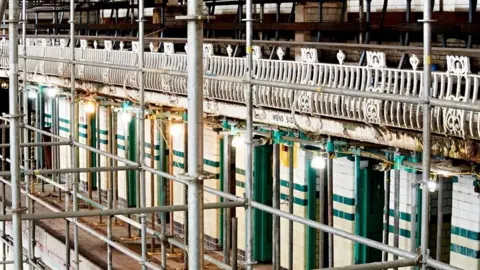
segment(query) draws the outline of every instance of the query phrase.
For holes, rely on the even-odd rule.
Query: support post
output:
[[[384,221],[385,223],[383,233],[383,243],[387,245],[388,245],[389,241],[389,232],[390,220],[389,216],[390,206],[390,194],[391,176],[391,172],[392,171],[388,170],[384,172],[385,176],[385,181],[384,202]],[[383,252],[383,256],[382,261],[384,262],[388,261],[388,254],[387,252]]]
[[[237,239],[238,235],[237,224],[238,221],[236,217],[232,218],[232,269],[237,269],[237,262],[238,246],[237,242],[238,243]]]
[[[12,189],[11,187],[12,213],[13,216],[12,229],[14,263],[14,269],[19,270],[23,270],[22,228],[21,215],[22,209],[20,193],[20,150],[19,146],[20,140],[20,115],[18,97],[18,89],[19,84],[18,73],[18,0],[9,0],[9,28],[8,32],[9,36],[9,112],[10,119],[9,128],[10,144],[10,156],[11,164],[10,165]]]
[[[28,99],[27,82],[26,78],[27,74],[26,70],[27,61],[24,57],[23,62],[24,66],[23,71],[22,86],[23,84],[23,93],[22,97],[23,103],[23,123],[28,125],[28,117],[29,113],[28,106]],[[33,269],[33,267],[30,263],[33,258],[34,248],[33,243],[34,239],[32,238],[33,234],[34,222],[32,221],[28,221],[28,233],[27,256],[29,263],[29,269]],[[23,56],[26,56],[26,25],[27,19],[26,14],[26,1],[24,0],[22,3],[22,36],[23,52]],[[30,159],[29,155],[30,149],[29,147],[23,147],[23,164],[25,169],[30,169]],[[31,189],[33,178],[25,174],[24,178],[26,189],[27,194],[31,193],[33,191]],[[27,208],[27,214],[32,214],[33,203],[27,196],[25,201]],[[29,131],[25,129],[22,129],[23,137],[23,143],[29,143]],[[6,0],[1,2],[5,4]]]
[[[227,133],[225,133],[223,141],[223,191],[229,193],[230,190],[231,162],[232,157],[231,152],[231,136]],[[230,243],[231,229],[230,231],[231,225],[231,213],[230,209],[224,209],[223,212],[223,245],[223,262],[226,264],[230,264]],[[224,201],[228,201],[226,198]]]
[[[3,215],[7,214],[6,213],[6,189],[5,191],[6,186],[3,182],[0,184],[1,190],[1,210],[0,214]],[[2,261],[6,261],[6,249],[7,245],[3,241],[2,243]],[[1,132],[1,141],[2,143],[6,143],[6,129],[2,127]],[[6,239],[6,222],[2,222],[2,235],[1,239]],[[1,160],[1,165],[2,171],[6,171],[6,160],[7,159],[3,158]],[[2,157],[7,157],[6,156],[6,148],[2,148],[1,153],[2,151]],[[6,265],[3,265],[3,270],[6,270]],[[5,124],[9,123],[5,121]]]
[[[101,130],[100,121],[100,104],[96,103],[98,104],[95,104],[95,124],[96,126],[95,131],[96,141],[95,139],[97,149],[101,149],[101,145],[100,140],[101,135],[100,128]],[[95,175],[96,175],[97,188],[97,192],[98,200],[99,204],[102,204],[102,174],[99,170]],[[97,168],[102,166],[101,161],[102,157],[99,152],[96,155],[96,164]],[[103,224],[103,219],[100,215],[99,220],[99,224]]]
[[[400,172],[398,169],[394,170],[394,223],[393,228],[394,226],[394,233],[393,246],[397,248],[399,247],[399,233],[400,227],[399,229],[400,223]],[[394,260],[398,260],[398,256],[394,254],[393,259]],[[395,270],[399,269],[395,268]]]
[[[108,136],[108,142],[109,152],[112,153],[114,152],[114,139],[115,137],[113,133],[113,109],[110,107],[108,110],[109,119]],[[109,180],[107,190],[107,205],[108,209],[113,209],[113,194],[114,178],[115,172],[111,171],[108,180]],[[113,263],[112,246],[107,244],[107,270],[113,270]],[[109,216],[107,219],[107,236],[109,240],[112,240],[112,222],[113,216]],[[108,166],[113,167],[113,159],[108,159]]]
[[[411,181],[410,180],[411,209],[411,218],[410,227],[411,235],[410,248],[410,252],[412,252],[416,253],[417,251],[417,233],[418,211],[418,207],[417,203],[418,199],[417,195],[418,193],[418,184],[416,180],[416,175],[410,173],[410,177]],[[415,270],[416,267],[411,267],[411,270]]]
[[[294,144],[290,145],[288,149],[289,159],[289,182],[288,209],[290,214],[293,214],[294,206],[294,150]],[[289,220],[288,233],[288,265],[289,265],[288,269],[293,269],[293,234],[294,224],[292,220]]]
[[[280,178],[281,180],[280,171],[280,144],[276,143],[277,144],[273,144],[274,174],[273,181],[273,200],[272,204],[275,209],[280,209]],[[280,250],[280,217],[276,215],[273,215],[273,257],[272,255],[273,263],[273,270],[280,270],[280,255],[281,257]]]
[[[253,86],[249,81],[252,79],[253,59],[252,51],[253,53],[253,21],[252,12],[253,0],[246,0],[246,62],[247,60],[246,78],[248,82],[246,85],[247,103],[246,120],[246,127],[247,131],[246,136],[246,151],[245,192],[245,196],[249,204],[253,199],[253,141]],[[253,257],[253,210],[250,204],[246,207],[245,224],[246,239],[245,256],[245,264],[246,270],[253,270]],[[243,8],[240,8],[240,13]]]
[[[167,243],[166,239],[167,231],[167,226],[166,217],[167,213],[160,213],[162,239],[161,242],[161,265],[163,269],[167,269],[167,246],[166,248]],[[160,142],[160,147],[159,151],[160,155],[160,171],[165,171],[166,151],[166,146],[165,127],[164,123],[160,119],[159,124],[159,131],[161,135]],[[167,206],[167,198],[166,194],[167,186],[167,179],[161,176],[159,176],[161,190],[160,197],[160,206]]]
[[[443,227],[443,204],[444,182],[444,178],[440,176],[438,178],[437,187],[438,191],[437,220],[437,224],[436,245],[436,255],[435,259],[439,261],[441,261],[442,249],[442,239],[443,233],[442,235]]]
[[[424,23],[423,31],[424,37],[423,35],[424,55],[423,60],[424,64],[423,85],[421,98],[424,103],[422,104],[423,124],[423,136],[422,159],[422,180],[424,184],[424,187],[422,191],[422,210],[421,243],[422,266],[422,270],[427,270],[427,260],[429,256],[428,246],[429,220],[430,213],[429,208],[429,191],[427,187],[427,184],[430,178],[430,158],[431,142],[430,107],[429,103],[430,99],[431,75],[431,8],[431,0],[424,0],[423,25]]]
[[[187,23],[188,58],[187,63],[187,67],[188,117],[188,175],[192,177],[188,184],[188,228],[189,232],[188,241],[188,261],[189,269],[204,269],[204,263],[203,258],[204,252],[203,244],[204,240],[204,202],[203,195],[204,189],[202,180],[199,178],[203,172],[203,145],[204,141],[203,132],[203,90],[203,53],[203,22],[198,18],[202,18],[203,12],[203,0],[193,0],[188,2],[187,11],[187,18],[190,18]]]
[[[333,220],[333,160],[330,155],[333,153],[327,153],[328,157],[327,164],[327,174],[328,182],[327,186],[328,213],[328,226],[334,227]],[[334,256],[333,251],[334,253],[333,235],[332,234],[328,234],[328,265],[329,267],[333,267],[334,263]]]
[[[144,65],[144,0],[138,0],[138,20],[139,30],[138,67],[140,69],[139,74],[139,88],[140,110],[138,114],[139,124],[137,139],[139,139],[139,151],[137,151],[137,161],[139,164],[139,174],[140,178],[138,179],[140,183],[140,207],[145,208],[146,206],[146,186],[145,171],[142,167],[146,165],[144,161],[145,159],[145,113],[144,80],[144,74],[142,70]],[[141,232],[141,246],[142,268],[143,270],[147,270],[146,261],[147,263],[147,224],[146,215],[144,213],[140,214]]]

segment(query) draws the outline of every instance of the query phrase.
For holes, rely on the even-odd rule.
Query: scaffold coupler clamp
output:
[[[429,260],[430,250],[428,249],[426,250],[426,254],[424,257],[421,253],[421,248],[417,248],[417,265],[426,265],[427,263],[428,258]]]
[[[28,209],[27,207],[21,207],[19,208],[11,208],[10,211],[12,214],[18,213],[21,214],[25,213]]]

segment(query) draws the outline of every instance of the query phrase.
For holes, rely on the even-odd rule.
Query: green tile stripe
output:
[[[460,227],[452,226],[451,230],[451,234],[463,237],[469,239],[478,241],[479,239],[480,241],[480,232],[476,232],[461,228]]]
[[[179,168],[184,169],[184,164],[179,162],[173,161],[173,166]]]
[[[106,139],[101,139],[99,140],[100,144],[108,145],[106,144],[108,144],[108,140]]]
[[[145,142],[145,147],[147,148],[151,148],[151,144],[147,142]],[[154,149],[156,150],[160,150],[160,145],[155,144]]]
[[[245,170],[240,168],[236,168],[235,171],[237,174],[245,175]]]
[[[85,133],[83,133],[79,132],[79,136],[83,138],[88,138],[88,135]]]
[[[108,135],[108,130],[104,130],[100,129],[99,132],[101,135]]]
[[[354,221],[355,219],[355,214],[351,213],[347,213],[340,210],[334,209],[333,210],[333,215],[339,218],[345,219],[350,221]]]
[[[77,125],[81,128],[87,129],[89,127],[87,126],[89,125],[80,123]]]
[[[149,153],[145,153],[145,158],[147,158],[151,159],[151,154]],[[155,160],[158,161],[160,160],[160,156],[158,155],[154,155]]]
[[[399,234],[404,237],[406,238],[410,238],[411,237],[411,233],[410,230],[408,230],[400,228],[399,230]],[[390,225],[389,226],[389,233],[393,233],[392,234],[396,231],[394,231],[394,226]],[[384,225],[386,225],[385,223]]]
[[[70,129],[65,127],[61,127],[60,125],[59,130],[59,131],[70,132]]]
[[[308,205],[308,201],[307,199],[303,199],[295,197],[294,198],[294,204],[300,205],[302,206],[306,206]],[[288,200],[289,196],[286,194],[281,193],[280,196],[280,200]]]
[[[462,255],[476,259],[480,259],[480,251],[476,250],[470,248],[455,244],[451,243],[450,247],[450,251],[461,254]]]
[[[125,140],[126,136],[125,138],[125,135],[116,134],[115,137],[117,139],[121,140]]]
[[[333,194],[333,201],[344,204],[352,206],[356,205],[355,204],[355,200],[354,198],[350,198],[342,196],[337,194]]]
[[[59,122],[69,124],[70,123],[69,119],[59,118]]]
[[[51,120],[52,116],[51,114],[44,113],[46,114],[44,114],[45,118],[50,118]]]
[[[406,221],[410,222],[411,220],[411,214],[403,212],[400,212],[400,219]],[[390,217],[394,217],[395,216],[394,209],[390,209],[389,211],[389,215]]]
[[[173,155],[180,157],[182,157],[183,159],[184,155],[184,152],[173,150]]]
[[[120,150],[121,150],[125,151],[126,149],[126,147],[122,145],[117,144],[117,148]]]
[[[296,183],[294,183],[294,190],[300,191],[302,192],[306,192],[308,191],[308,187],[307,185],[303,185]],[[280,182],[281,186],[289,188],[289,181],[280,179]]]

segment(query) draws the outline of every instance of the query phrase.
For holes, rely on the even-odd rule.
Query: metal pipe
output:
[[[319,172],[319,213],[318,211],[319,217],[319,223],[324,224],[325,224],[325,189],[326,183],[325,185],[326,177],[326,170],[322,168]],[[319,249],[318,259],[319,261],[319,268],[323,268],[325,265],[326,258],[325,257],[325,235],[323,232],[319,232],[319,243],[318,241]]]
[[[100,124],[100,104],[96,103],[95,106],[95,140],[96,148],[101,150],[100,138],[101,134],[100,129],[101,129]],[[96,173],[95,171],[95,177],[97,188],[97,197],[99,204],[102,204],[102,176],[101,172],[97,171]],[[102,166],[101,161],[101,155],[97,152],[95,158],[96,164],[95,162],[96,167],[100,167]],[[99,220],[99,224],[103,223],[102,217],[100,215]]]
[[[140,71],[138,75],[139,83],[139,94],[140,110],[138,114],[139,126],[137,136],[139,140],[139,151],[137,151],[137,160],[140,169],[145,163],[145,113],[144,80],[144,75],[143,71]],[[138,34],[139,38],[138,59],[138,68],[141,70],[144,65],[144,20],[145,22],[144,13],[144,0],[138,0],[138,28],[139,26]],[[143,262],[147,262],[147,222],[145,213],[140,214],[141,230],[141,253]],[[146,186],[145,171],[141,169],[139,171],[140,191],[140,207],[146,207]],[[142,264],[142,269],[146,270],[147,268],[145,264]]]
[[[400,223],[400,170],[396,169],[395,171],[394,169],[394,226],[393,224],[394,229],[394,233],[393,246],[397,248],[399,247],[399,235],[400,227],[399,229]],[[393,259],[394,261],[398,260],[398,256],[394,254]],[[396,268],[393,269],[397,270]]]
[[[387,245],[389,244],[389,232],[390,220],[389,216],[390,208],[390,195],[391,177],[391,173],[390,171],[386,171],[384,172],[385,178],[385,183],[384,204],[384,219],[385,223],[383,233],[383,243]],[[382,261],[384,262],[388,261],[388,253],[384,251]]]
[[[354,164],[355,198],[355,214],[356,212],[354,227],[356,235],[361,235],[362,229],[362,219],[365,218],[360,215],[361,211],[361,206],[362,198],[361,194],[362,189],[361,186],[362,182],[361,177],[361,155],[354,155]],[[355,265],[361,264],[361,245],[358,243],[354,243],[354,261]]]
[[[204,191],[203,182],[198,178],[203,172],[203,146],[204,142],[203,129],[203,92],[198,90],[203,88],[203,22],[197,18],[202,18],[203,10],[203,0],[190,0],[187,5],[187,24],[188,55],[187,66],[188,75],[187,80],[188,104],[188,167],[187,174],[193,178],[188,183],[188,257],[189,269],[204,269],[204,263],[203,259],[204,251],[203,244],[204,242],[204,202],[203,195]]]
[[[423,136],[422,159],[422,181],[426,184],[430,179],[430,161],[431,141],[430,108],[429,104],[431,84],[431,24],[431,0],[424,0],[423,24],[424,24],[423,30],[424,34],[423,38],[424,52],[423,61],[424,63],[423,88],[421,92],[421,100],[425,103],[422,105],[423,117]],[[429,223],[429,190],[425,186],[422,191],[422,210],[421,245],[420,249],[422,257],[422,270],[427,270],[427,261],[429,254],[428,245]]]
[[[36,147],[53,146],[70,145],[70,142],[64,141],[60,141],[58,142],[44,142],[26,143],[22,143],[21,142],[20,147],[25,148],[32,147]],[[6,148],[10,147],[10,144],[0,144],[0,148]]]
[[[160,199],[160,206],[167,206],[167,198],[166,194],[167,186],[167,180],[163,176],[159,176],[161,190]],[[161,137],[160,142],[160,147],[159,151],[160,155],[160,171],[165,171],[166,147],[166,142]],[[161,265],[164,270],[167,266],[167,252],[166,241],[161,241],[161,257],[162,263]],[[160,213],[161,225],[161,234],[166,236],[167,232],[167,226],[166,213]],[[159,131],[162,137],[165,133],[165,126],[163,121],[159,121]]]
[[[5,216],[6,212],[6,188],[5,183],[2,182],[0,186],[1,188],[1,210],[0,214]],[[2,242],[2,261],[6,261],[6,246],[4,242]],[[6,223],[2,221],[2,237],[0,237],[0,239],[5,239],[6,237]],[[1,141],[2,143],[6,142],[6,129],[2,129],[1,132]],[[3,157],[1,160],[1,165],[2,171],[6,171],[6,161]],[[2,151],[2,157],[6,156],[6,149],[2,147],[1,153]],[[6,270],[6,266],[4,265],[2,270]]]
[[[410,173],[410,183],[411,211],[411,216],[410,229],[411,233],[410,248],[410,252],[414,252],[413,253],[417,252],[417,230],[418,210],[417,199],[418,190],[418,186],[419,186],[416,180],[416,174],[414,174]],[[415,270],[416,267],[411,267],[411,270]]]
[[[416,265],[418,260],[416,259],[401,259],[403,260],[398,260],[383,262],[377,262],[369,263],[358,265],[354,265],[339,267],[329,268],[325,268],[325,270],[377,270],[394,268],[412,266]]]
[[[9,0],[9,28],[8,32],[9,36],[9,105],[10,128],[9,130],[10,142],[10,154],[11,164],[10,168],[11,174],[11,194],[13,217],[12,228],[14,263],[14,269],[19,270],[23,270],[22,226],[21,214],[22,210],[20,191],[21,178],[20,177],[20,150],[19,146],[20,142],[20,113],[18,101],[19,86],[18,61],[18,0]]]
[[[293,143],[288,147],[289,161],[289,166],[288,171],[289,177],[289,181],[288,210],[290,214],[293,214],[294,208],[294,145]],[[294,262],[293,255],[293,235],[294,225],[292,220],[289,220],[288,231],[288,269],[293,269],[293,260]]]
[[[113,131],[113,109],[110,107],[108,110],[108,142],[109,152],[113,154],[114,148],[114,139],[115,137]],[[108,178],[107,197],[107,205],[108,209],[113,209],[113,199],[114,173],[115,172],[111,171]],[[107,245],[107,270],[113,270],[113,258],[112,247],[109,245]],[[107,237],[111,240],[113,235],[112,226],[112,216],[108,216],[107,221]],[[113,159],[108,159],[108,166],[113,168]]]
[[[435,259],[439,261],[442,261],[442,251],[443,229],[443,201],[444,185],[443,180],[444,180],[442,176],[439,176],[438,179],[437,186],[438,190],[437,207],[437,224],[436,245],[436,254]]]
[[[328,226],[334,227],[333,218],[333,159],[329,157],[331,153],[327,153],[328,157],[327,164],[327,177],[328,181],[327,186],[327,199],[328,211],[327,209],[328,215]],[[334,247],[333,240],[334,242],[333,235],[329,233],[328,238],[328,265],[329,267],[333,267],[334,263]]]
[[[71,97],[70,110],[70,142],[76,141],[77,131],[77,124],[75,110],[75,99],[76,95],[75,80],[75,64],[73,63],[75,60],[75,0],[70,0],[69,3],[70,14],[69,18],[70,30],[70,50],[72,62],[70,66],[70,82],[71,86],[70,93]],[[79,233],[77,224],[78,220],[74,219],[73,229],[74,245],[74,256],[73,261],[76,270],[80,270],[79,245]],[[72,183],[71,190],[73,198],[73,211],[79,211],[78,191],[79,179],[79,175],[75,173],[71,173]],[[75,144],[71,143],[70,151],[71,161],[71,169],[77,169],[77,157]]]
[[[232,269],[238,269],[237,264],[238,245],[237,236],[238,238],[238,227],[237,225],[238,221],[236,217],[232,218]]]
[[[28,106],[27,78],[26,60],[23,60],[24,67],[22,80],[23,90],[22,100],[23,102],[23,123],[28,123],[28,117],[29,113]],[[28,222],[27,243],[27,255],[28,261],[34,260],[34,256],[33,235],[33,231],[32,231],[34,224],[33,222]],[[26,5],[26,1],[24,0],[22,3],[22,33],[23,55],[26,55],[27,46],[26,43],[26,24],[27,20]],[[24,167],[28,169],[30,165],[29,150],[26,146],[23,150],[23,159]],[[31,193],[32,180],[27,174],[24,178],[27,193]],[[27,214],[32,214],[33,205],[31,200],[27,197],[25,201],[27,208]],[[29,143],[29,131],[22,129],[23,137],[23,143]],[[4,10],[6,2],[5,0],[0,0],[0,15],[3,15]],[[33,265],[29,264],[29,269],[33,269]]]
[[[125,215],[129,214],[132,215],[146,213],[151,213],[176,212],[188,210],[188,205],[172,205],[170,206],[147,207],[133,208],[125,208],[111,209],[105,208],[101,210],[80,211],[58,212],[48,212],[33,214],[26,214],[22,215],[22,220],[32,220],[55,219],[75,218],[84,217],[110,216],[119,215]],[[205,209],[220,209],[244,206],[244,204],[237,202],[225,202],[221,203],[209,203],[205,204]],[[0,221],[10,221],[13,219],[13,215],[0,215]],[[26,195],[32,198],[37,196],[31,195]]]
[[[231,162],[232,157],[231,152],[231,135],[225,132],[223,139],[223,191],[229,193],[230,190]],[[226,264],[230,264],[230,247],[231,225],[231,214],[229,209],[224,209],[223,214],[223,262]]]
[[[281,179],[280,170],[280,144],[276,143],[277,144],[273,144],[274,174],[273,181],[273,199],[272,204],[275,209],[280,209],[280,183]],[[273,233],[272,242],[273,240],[272,269],[275,270],[280,270],[280,256],[281,258],[280,249],[280,219],[277,215],[273,215],[273,226],[272,224]]]
[[[246,0],[246,20],[245,18],[246,26],[246,66],[246,80],[248,81],[246,85],[247,102],[246,107],[246,129],[247,129],[245,141],[246,145],[245,186],[245,195],[246,199],[249,203],[253,202],[253,121],[253,86],[250,81],[253,77],[252,68],[253,70],[253,43],[252,45],[253,37],[253,20],[252,7],[253,5],[252,0]],[[246,270],[253,270],[253,210],[250,203],[246,208],[245,219],[246,246],[245,249],[245,264]]]

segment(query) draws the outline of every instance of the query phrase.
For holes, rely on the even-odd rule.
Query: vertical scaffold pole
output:
[[[421,98],[425,102],[422,104],[423,122],[423,137],[422,160],[422,179],[424,186],[422,193],[421,245],[422,265],[422,270],[427,270],[427,265],[426,263],[428,255],[428,243],[429,213],[429,191],[427,187],[427,184],[430,178],[430,162],[431,132],[430,127],[430,107],[429,103],[430,99],[431,73],[431,0],[425,0],[424,3],[423,23],[424,25],[423,30],[424,60],[423,89]]]
[[[22,83],[23,87],[23,118],[24,124],[28,124],[28,96],[26,77],[27,73],[26,71],[27,61],[25,57],[23,60],[23,79]],[[33,257],[34,248],[32,244],[34,239],[32,238],[33,234],[32,230],[34,225],[33,221],[28,221],[28,243],[27,248],[29,263],[29,269],[33,269],[30,263],[32,261]],[[26,56],[26,52],[27,48],[26,43],[26,24],[27,20],[26,15],[26,0],[22,0],[22,37],[23,51],[22,55]],[[25,170],[30,169],[30,165],[29,154],[30,150],[29,147],[23,147],[23,165]],[[27,175],[25,175],[24,178],[26,189],[27,194],[31,193],[31,181],[34,179]],[[33,204],[32,206],[32,201],[27,195],[25,200],[27,207],[27,213],[32,215]],[[25,129],[23,132],[23,142],[28,144],[29,140],[29,131]]]
[[[139,140],[139,151],[137,151],[137,161],[139,162],[140,200],[140,207],[146,207],[146,193],[145,172],[142,168],[145,163],[145,112],[144,83],[144,74],[140,69],[139,73],[139,83],[140,105],[140,110],[138,114],[139,126],[137,136]],[[144,0],[138,0],[138,13],[139,37],[138,60],[138,68],[142,69],[144,65]],[[147,269],[145,263],[147,260],[147,223],[146,216],[143,212],[140,216],[141,226],[141,243],[142,267],[143,270]]]
[[[188,175],[193,178],[188,182],[188,229],[189,233],[188,238],[188,263],[189,269],[203,269],[204,238],[203,193],[203,183],[199,178],[203,171],[203,145],[204,141],[203,130],[203,51],[203,0],[193,0],[188,2],[187,11],[187,31],[188,53],[187,69],[188,113]]]
[[[252,4],[252,0],[246,0],[246,55],[247,67],[246,78],[248,82],[246,90],[247,94],[247,113],[246,128],[247,132],[246,137],[246,157],[245,194],[247,202],[253,201],[253,103],[252,99],[253,97],[253,87],[250,81],[252,79],[253,59],[252,48],[253,32]],[[246,209],[245,221],[246,241],[245,264],[247,270],[253,270],[253,237],[252,233],[253,227],[253,209],[249,204]]]
[[[11,182],[12,186],[11,190],[12,218],[12,232],[13,244],[14,264],[14,269],[19,270],[23,270],[22,228],[21,215],[22,207],[20,193],[20,150],[19,146],[20,138],[20,115],[18,97],[18,88],[19,84],[18,75],[18,0],[9,0],[9,14],[8,18],[9,28],[8,32],[9,36],[9,107],[10,127],[9,131],[10,141],[10,162]]]

